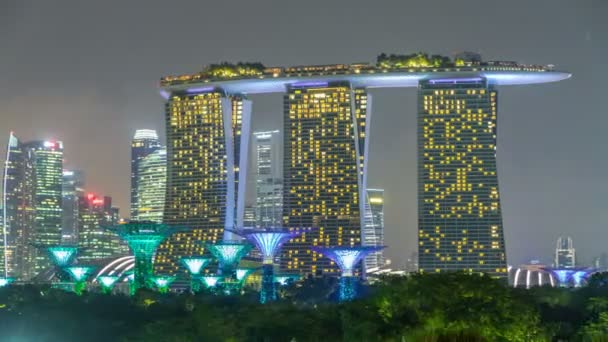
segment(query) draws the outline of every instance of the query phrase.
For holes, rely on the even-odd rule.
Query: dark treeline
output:
[[[280,290],[281,301],[267,305],[258,304],[256,291],[246,291],[242,296],[226,297],[208,293],[163,295],[144,289],[132,297],[86,293],[82,296],[41,286],[13,286],[0,289],[0,341],[321,341],[608,341],[608,274],[596,274],[583,289],[568,289],[544,287],[527,290],[511,288],[499,281],[486,277],[456,274],[402,276],[388,277],[366,289],[364,298],[349,303],[339,304],[332,301],[336,282],[331,279],[308,279],[300,284],[293,284]]]

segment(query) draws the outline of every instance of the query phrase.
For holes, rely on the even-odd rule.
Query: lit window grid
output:
[[[166,163],[166,150],[160,149],[142,159],[138,167],[138,175],[137,188],[138,198],[137,215],[136,220],[141,221],[149,221],[162,223],[165,202],[166,184],[166,174],[167,170]]]
[[[285,271],[312,274],[319,272],[336,274],[340,271],[334,263],[310,250],[310,245],[335,246],[357,246],[361,244],[361,222],[359,203],[359,168],[355,144],[357,140],[351,110],[351,87],[339,85],[319,88],[290,88],[285,96],[284,143],[284,199],[283,218],[286,226],[292,229],[307,227],[313,227],[313,232],[304,234],[286,244],[282,251],[281,269]]]
[[[226,108],[226,97],[220,90],[207,93],[197,94],[174,94],[166,104],[167,134],[167,189],[165,201],[164,223],[171,225],[191,228],[190,231],[177,233],[168,238],[159,248],[155,261],[157,272],[172,274],[179,270],[178,257],[188,255],[201,255],[204,250],[200,241],[215,243],[223,240],[228,196],[228,186],[234,186],[235,202],[232,207],[236,209],[238,189],[238,178],[241,140],[242,134],[243,97],[234,97],[229,100],[231,108]],[[237,149],[232,151],[234,170],[229,170],[227,159],[229,155],[226,140],[228,136],[236,137],[237,143],[233,140],[231,144]],[[231,110],[229,127],[235,132],[225,132],[224,110]],[[229,185],[229,179],[234,179],[234,185]]]
[[[421,272],[462,271],[473,273],[483,272],[502,277],[506,276],[506,263],[496,168],[497,92],[483,82],[479,84],[442,87],[421,84],[419,92],[419,157],[419,262]]]

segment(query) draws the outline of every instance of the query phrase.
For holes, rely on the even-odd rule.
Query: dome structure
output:
[[[557,286],[557,282],[554,276],[549,272],[544,269],[545,265],[534,264],[530,265],[521,265],[517,267],[508,266],[508,275],[509,285],[518,288],[528,288],[540,286],[549,286],[553,287]]]

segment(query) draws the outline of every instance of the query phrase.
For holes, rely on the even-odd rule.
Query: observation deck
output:
[[[349,82],[353,88],[386,88],[417,87],[420,81],[438,79],[448,81],[454,79],[469,79],[486,78],[491,85],[514,85],[535,84],[555,82],[567,79],[572,75],[567,72],[554,70],[552,66],[523,65],[512,62],[482,62],[462,66],[384,67],[364,63],[290,67],[247,68],[238,65],[224,64],[207,67],[205,71],[193,74],[163,77],[160,82],[161,94],[167,98],[171,92],[184,92],[188,93],[209,92],[218,87],[228,94],[247,94],[284,93],[288,86],[312,87],[317,86],[321,87],[333,82]]]

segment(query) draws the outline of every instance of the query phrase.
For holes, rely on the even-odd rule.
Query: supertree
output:
[[[173,282],[175,280],[175,276],[168,276],[160,275],[158,276],[154,276],[153,275],[152,280],[154,284],[158,290],[159,293],[167,293],[170,286]]]
[[[274,282],[280,284],[278,285],[284,286],[292,282],[299,281],[297,280],[301,279],[301,275],[299,274],[277,274],[279,275],[275,275]]]
[[[595,272],[595,270],[587,268],[543,268],[552,274],[557,278],[559,287],[581,287],[584,280],[586,280],[589,276]]]
[[[380,250],[384,248],[383,246],[368,246],[346,247],[325,247],[313,246],[312,250],[329,258],[337,264],[341,271],[339,291],[339,301],[343,302],[352,300],[357,297],[357,278],[354,273],[355,265],[369,254]]]
[[[201,284],[200,276],[203,270],[206,266],[212,259],[196,256],[191,257],[183,257],[181,260],[182,264],[185,266],[189,273],[191,278],[191,291],[194,293],[200,290],[200,282]]]
[[[10,285],[14,280],[14,278],[10,277],[0,277],[0,288],[3,287]]]
[[[135,257],[134,279],[130,293],[134,293],[138,289],[144,287],[151,288],[155,287],[152,281],[153,271],[153,255],[160,244],[165,238],[174,233],[183,230],[163,224],[145,221],[137,222],[132,222],[111,227],[107,227],[107,229],[114,232],[121,238],[126,241]]]
[[[236,271],[236,278],[239,283],[240,283],[240,287],[242,287],[249,275],[257,270],[257,268],[237,268]]]
[[[79,248],[75,246],[61,245],[53,246],[45,248],[52,262],[55,266],[55,273],[57,278],[61,281],[68,281],[69,275],[65,274],[64,268],[71,264],[74,260],[76,256]]]
[[[107,294],[111,294],[114,287],[116,283],[120,278],[119,276],[110,275],[106,275],[104,276],[100,276],[96,279],[100,285],[102,289],[102,292]]]
[[[277,254],[284,243],[298,236],[305,232],[301,231],[297,232],[293,231],[289,231],[279,228],[271,228],[267,229],[245,229],[234,231],[235,233],[244,237],[256,246],[262,254],[263,258],[262,275],[262,284],[260,294],[260,302],[264,303],[277,300],[277,296],[274,275],[274,259]]]
[[[86,288],[86,280],[93,271],[95,267],[87,266],[69,266],[65,267],[65,271],[71,276],[74,282],[73,290],[77,295],[81,295]]]
[[[209,291],[215,291],[217,287],[220,283],[223,277],[222,276],[214,275],[205,275],[207,276],[202,276],[200,279],[203,284],[204,284],[206,289]]]

